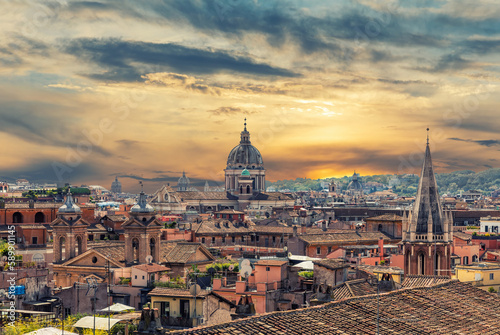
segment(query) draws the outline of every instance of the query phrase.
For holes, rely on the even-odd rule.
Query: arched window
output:
[[[472,262],[478,262],[478,256],[477,255],[473,255],[472,258]]]
[[[13,215],[13,223],[23,223],[23,215],[19,212],[15,212]]]
[[[75,255],[77,255],[77,256],[81,254],[83,250],[82,249],[82,240],[81,236],[77,236],[76,239],[76,250]]]
[[[44,213],[41,212],[37,212],[35,215],[35,223],[44,223],[45,221],[45,217]]]
[[[59,258],[60,261],[64,261],[66,258],[66,250],[65,246],[66,242],[64,237],[61,237],[59,240],[60,260]]]
[[[383,227],[382,223],[381,225],[380,223],[378,226],[378,231],[382,231]]]
[[[134,262],[139,262],[139,240],[136,238],[135,237],[132,241],[133,257]]]
[[[156,242],[154,238],[151,238],[150,241],[150,254],[153,258],[153,262],[156,261],[155,256],[155,242]]]
[[[252,193],[251,192],[250,193],[251,189],[249,185],[247,185],[246,189],[246,193],[248,194]]]
[[[243,187],[244,186],[240,185],[240,194],[243,194]]]
[[[425,255],[424,253],[420,253],[417,258],[418,262],[417,261],[418,269],[418,274],[421,275],[425,275]]]
[[[468,265],[469,263],[469,261],[468,256],[464,256],[463,259],[463,265]]]

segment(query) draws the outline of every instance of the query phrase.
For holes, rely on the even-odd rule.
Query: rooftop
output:
[[[263,334],[281,335],[294,334],[374,334],[377,327],[377,304],[379,299],[380,312],[379,325],[381,334],[498,334],[496,326],[500,312],[500,300],[498,296],[458,281],[449,281],[429,287],[408,288],[381,294],[378,300],[376,294],[360,297],[354,297],[313,307],[282,312],[274,312],[222,324],[173,332],[179,334]]]

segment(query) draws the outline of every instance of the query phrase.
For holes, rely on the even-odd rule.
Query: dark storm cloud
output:
[[[500,52],[500,40],[496,39],[472,39],[464,42],[463,46],[467,52],[478,54],[485,54],[496,53]]]
[[[127,178],[140,181],[147,182],[151,182],[160,183],[158,182],[167,183],[177,183],[179,179],[179,176],[169,176],[165,175],[157,177],[145,177],[129,174],[125,174],[117,176],[120,178]],[[207,180],[212,186],[221,184],[220,181],[216,181],[207,179],[201,179],[190,177],[188,175],[191,186],[203,186]],[[181,171],[177,174],[182,175]]]
[[[235,55],[227,51],[208,49],[197,49],[171,43],[152,43],[136,41],[125,41],[113,38],[105,39],[91,39],[84,38],[70,41],[63,47],[64,51],[79,58],[99,65],[106,72],[100,73],[90,73],[85,76],[100,80],[123,81],[140,81],[142,75],[153,72],[163,72],[174,71],[179,73],[200,74],[209,74],[225,72],[232,72],[262,76],[295,77],[300,75],[291,71],[262,63],[256,63],[251,57]]]
[[[491,139],[487,140],[473,140],[469,139],[453,138],[449,138],[449,140],[460,141],[466,142],[475,143],[482,146],[490,147],[495,146],[499,146],[500,144],[500,140]]]
[[[15,101],[3,100],[0,115],[0,131],[17,137],[25,141],[31,142],[40,145],[45,145],[59,147],[78,148],[80,142],[85,140],[82,130],[77,127],[78,119],[70,115],[67,110],[58,105],[37,101]],[[100,146],[92,145],[92,152],[107,156],[111,154]]]
[[[441,56],[437,62],[432,66],[421,66],[415,67],[412,69],[424,72],[435,73],[452,72],[464,70],[470,68],[474,68],[478,65],[474,62],[463,58],[460,54],[456,53],[452,53]]]
[[[2,169],[0,176],[0,180],[12,182],[20,178],[24,178],[32,182],[45,183],[62,183],[75,181],[78,180],[91,180],[100,174],[97,164],[89,161],[80,163],[78,166],[70,167],[63,161],[56,161],[40,158],[32,158],[37,164],[29,164],[9,170]],[[64,167],[68,169],[61,173],[62,170],[53,167]]]

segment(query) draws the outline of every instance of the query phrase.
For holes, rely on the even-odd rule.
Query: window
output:
[[[272,242],[275,243],[276,242],[276,238],[274,235],[272,238]]]
[[[266,267],[266,271],[269,272],[270,271],[270,267]]]
[[[34,245],[38,244],[37,241],[37,237],[32,237],[32,244],[36,244]]]
[[[328,248],[328,253],[331,253],[332,249],[332,248],[330,245]]]
[[[256,241],[259,242],[260,238],[260,237],[258,234],[256,237]]]
[[[135,275],[135,279],[137,279],[137,275]]]
[[[95,263],[93,264],[97,263],[98,260],[97,257],[94,256],[92,259],[92,263]]]
[[[201,240],[202,243],[205,243],[205,239],[204,236]]]
[[[145,276],[142,276],[143,281],[145,278]]]
[[[243,242],[245,241],[245,237],[243,235],[241,238],[242,243]]]
[[[154,302],[154,307],[158,309],[160,316],[167,318],[170,316],[170,309],[169,302]]]
[[[490,273],[489,279],[492,280],[494,280],[494,273]]]
[[[215,237],[211,237],[213,238],[210,240],[212,240],[212,244],[216,243],[215,242]]]
[[[232,236],[232,241],[234,244],[235,240],[235,236]]]
[[[225,243],[226,242],[225,239],[226,241],[225,237],[222,237],[222,243]]]
[[[485,227],[485,232],[488,232],[488,228],[490,227],[486,226]]]
[[[321,247],[317,247],[316,250],[317,255],[320,255],[321,253]]]

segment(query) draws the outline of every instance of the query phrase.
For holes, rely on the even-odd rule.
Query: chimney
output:
[[[322,230],[325,231],[327,230],[327,227],[326,220],[322,220],[322,225],[321,223],[322,227]]]
[[[382,237],[380,237],[378,243],[379,250],[380,260],[382,260],[384,256],[384,242]]]
[[[297,237],[297,227],[295,224],[293,227],[293,237]]]

